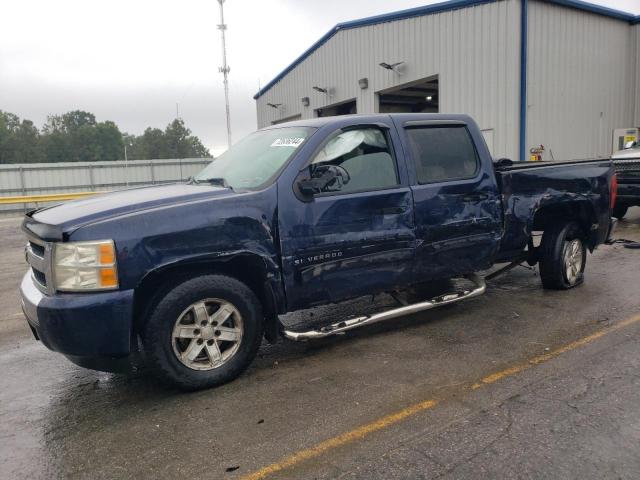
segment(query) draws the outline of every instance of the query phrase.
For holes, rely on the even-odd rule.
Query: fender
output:
[[[567,217],[572,217],[577,219],[588,238],[588,247],[591,252],[598,243],[600,226],[592,204],[587,195],[566,193],[559,197],[542,197],[540,201],[533,210],[528,220],[526,230],[528,235],[537,230],[543,230],[547,223],[558,218]]]
[[[136,301],[136,325],[141,325],[141,323],[155,303],[167,290],[162,287],[170,280],[179,281],[181,277],[187,277],[200,274],[219,273],[234,277],[246,284],[252,289],[262,304],[266,321],[265,328],[265,337],[271,342],[276,341],[279,329],[278,314],[286,311],[286,297],[279,265],[270,256],[247,250],[235,250],[205,254],[191,255],[159,265],[152,270],[146,273],[134,288]]]

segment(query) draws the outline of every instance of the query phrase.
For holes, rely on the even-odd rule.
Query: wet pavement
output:
[[[332,438],[427,399],[437,400],[436,406],[307,458],[301,456],[268,478],[640,478],[640,322],[633,322],[564,352],[563,346],[617,325],[640,314],[640,250],[625,249],[621,245],[603,246],[588,258],[585,284],[569,292],[543,291],[536,271],[520,267],[491,282],[486,295],[460,304],[380,324],[336,338],[304,344],[285,342],[263,347],[251,368],[235,382],[213,390],[186,394],[164,388],[142,374],[130,376],[95,372],[78,368],[34,340],[20,313],[17,287],[24,270],[23,241],[16,219],[0,219],[0,434],[0,478],[239,478]],[[475,390],[470,387],[485,376],[561,348],[564,353]],[[640,240],[640,208],[634,208],[620,225],[618,237]]]

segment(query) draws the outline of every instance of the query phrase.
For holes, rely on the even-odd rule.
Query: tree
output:
[[[96,121],[95,117],[92,113],[76,110],[63,114],[61,118],[63,126],[69,134],[77,131],[85,127],[92,127],[96,126]]]
[[[115,123],[110,121],[102,122],[96,122],[94,114],[84,111],[76,110],[60,115],[49,116],[42,130],[46,134],[45,149],[48,161],[57,161],[78,162],[114,160],[122,158],[123,146],[122,135]]]
[[[124,147],[123,136],[115,123],[111,121],[105,121],[97,124],[95,128],[94,143],[95,147],[94,154],[94,158],[106,161],[122,159]]]
[[[209,151],[202,144],[198,137],[191,136],[191,130],[186,127],[182,119],[176,118],[165,128],[165,138],[168,156],[167,158],[180,158],[203,157],[210,156]]]
[[[31,120],[22,120],[14,135],[14,158],[16,163],[33,163],[42,162],[44,158],[42,147],[40,143],[40,133]]]
[[[14,156],[14,151],[13,138],[19,121],[18,117],[11,113],[0,111],[0,163],[10,163]]]
[[[165,140],[162,130],[155,128],[147,128],[141,137],[137,137],[138,148],[134,150],[133,155],[135,156],[129,158],[140,159],[152,159],[165,158],[164,153],[166,149]]]
[[[10,113],[0,111],[0,163],[32,163],[42,161],[44,157],[40,142],[40,134],[32,121],[26,119],[21,121],[19,117]]]
[[[157,159],[203,157],[210,157],[210,153],[197,137],[192,135],[182,119],[174,119],[164,130],[149,127],[139,136],[121,132],[115,123],[111,121],[98,122],[92,113],[79,110],[75,110],[59,115],[49,115],[40,132],[31,120],[22,120],[12,113],[0,111],[0,163],[65,162],[109,161],[124,159],[124,145],[127,145],[128,159]]]
[[[42,129],[42,144],[46,162],[57,162],[72,161],[72,156],[71,148],[67,132],[63,122],[62,116],[58,115],[49,115]]]
[[[191,130],[186,127],[182,119],[174,119],[163,131],[157,128],[147,128],[142,135],[138,137],[127,134],[123,135],[128,143],[128,159],[159,159],[209,157],[211,156],[210,152],[203,145],[198,137],[191,135]]]

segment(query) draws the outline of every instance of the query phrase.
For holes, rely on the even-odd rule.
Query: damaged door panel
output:
[[[311,198],[300,197],[293,189],[281,190],[280,225],[283,273],[289,306],[294,308],[317,303],[335,302],[373,291],[384,291],[408,285],[411,281],[411,270],[415,247],[414,207],[411,189],[406,185],[404,167],[401,151],[393,146],[393,138],[397,135],[390,122],[382,122],[377,125],[356,124],[334,131],[303,167],[299,177],[314,176],[318,169],[336,168],[343,177]]]
[[[405,120],[397,123],[403,137],[410,159],[408,163],[414,199],[417,244],[416,259],[414,266],[414,281],[422,281],[452,275],[461,275],[490,267],[498,250],[502,229],[502,215],[500,195],[496,183],[492,164],[482,161],[465,122]]]

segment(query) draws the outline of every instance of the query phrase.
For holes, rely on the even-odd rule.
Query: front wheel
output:
[[[563,224],[558,224],[544,231],[540,248],[540,274],[542,282],[544,288],[561,290],[575,287],[583,282],[586,263],[586,249],[583,233],[577,223],[571,222]]]
[[[169,291],[154,308],[142,332],[143,348],[153,373],[162,380],[180,388],[191,390],[213,387],[232,380],[242,373],[255,357],[263,336],[263,326],[261,306],[254,293],[245,285],[236,279],[219,275],[203,275],[186,281]]]

